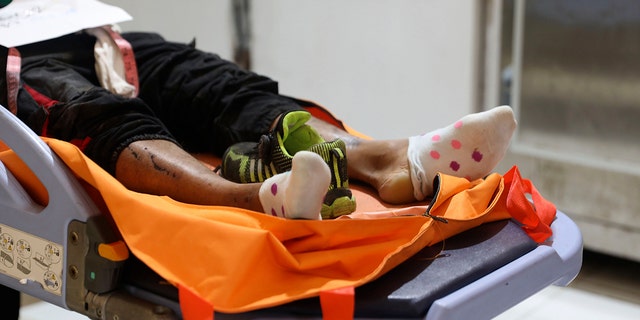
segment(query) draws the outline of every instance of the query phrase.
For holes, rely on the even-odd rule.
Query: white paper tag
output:
[[[10,4],[0,10],[0,45],[7,47],[13,47],[43,41],[79,31],[88,28],[104,26],[132,20],[131,16],[121,8],[105,4],[96,0],[15,0]]]

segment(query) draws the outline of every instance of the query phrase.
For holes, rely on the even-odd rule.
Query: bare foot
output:
[[[361,140],[356,143],[347,144],[347,156],[349,167],[349,175],[354,179],[362,181],[370,185],[378,191],[378,196],[384,201],[393,204],[403,204],[416,201],[413,195],[413,187],[411,182],[407,157],[408,139],[400,140]]]
[[[369,140],[356,137],[337,127],[313,117],[308,123],[319,132],[324,139],[330,141],[338,138],[343,140],[347,147],[347,158],[349,178],[363,182],[373,187],[383,201],[393,204],[403,204],[416,201],[413,195],[413,189],[409,173],[409,163],[407,159],[408,139],[392,140]]]

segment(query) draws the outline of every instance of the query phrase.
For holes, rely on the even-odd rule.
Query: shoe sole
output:
[[[344,196],[335,199],[331,205],[328,205],[323,203],[321,213],[323,219],[334,219],[341,216],[353,213],[356,209],[356,201],[354,196]]]

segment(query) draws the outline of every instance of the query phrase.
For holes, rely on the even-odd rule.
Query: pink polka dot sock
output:
[[[321,220],[321,212],[323,201],[331,181],[330,171],[328,166],[318,154],[306,151],[299,151],[293,157],[291,171],[278,174],[264,181],[259,192],[260,201],[266,214],[291,219]]]
[[[415,198],[420,201],[433,194],[433,180],[438,172],[472,180],[484,177],[490,173],[504,156],[516,126],[516,121],[512,109],[508,106],[499,106],[487,111],[468,115],[446,127],[432,131],[423,135],[410,137],[409,142],[408,155],[410,172]]]

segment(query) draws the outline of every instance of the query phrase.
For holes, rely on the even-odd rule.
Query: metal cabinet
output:
[[[571,216],[583,231],[585,247],[606,253],[640,261],[640,2],[632,0],[524,0],[520,1],[502,1],[501,6],[502,20],[501,41],[495,42],[500,46],[501,100],[513,106],[517,114],[519,126],[508,155],[502,165],[517,164],[525,175],[531,178],[541,192]]]

